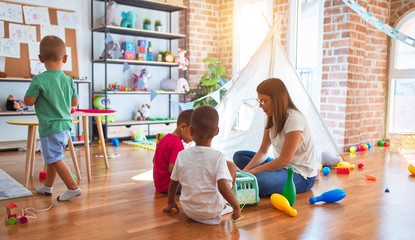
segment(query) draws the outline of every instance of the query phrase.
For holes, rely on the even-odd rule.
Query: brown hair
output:
[[[213,138],[217,133],[219,120],[219,116],[217,110],[214,108],[210,106],[201,106],[194,110],[194,111],[191,118],[191,127],[193,128],[194,132],[195,135],[202,139]]]
[[[188,109],[190,110],[185,110],[180,113],[177,120],[177,124],[178,126],[182,123],[186,124],[186,126],[190,126],[191,119],[192,113],[195,111],[192,109]]]
[[[273,115],[267,117],[266,129],[270,129],[273,125],[275,130],[274,136],[281,132],[284,126],[288,116],[287,112],[289,108],[293,109],[298,111],[298,109],[293,102],[285,85],[281,79],[275,78],[269,78],[260,83],[257,87],[257,93],[266,95],[270,97],[273,110]]]
[[[40,43],[39,51],[41,56],[47,61],[61,61],[66,53],[66,46],[62,39],[56,36],[50,35],[48,35],[43,38]]]

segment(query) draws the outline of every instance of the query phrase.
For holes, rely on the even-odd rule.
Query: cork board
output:
[[[10,79],[14,77],[19,78],[31,78],[30,63],[28,48],[28,43],[20,43],[20,58],[15,58],[5,57],[5,71]],[[66,46],[71,48],[72,66],[72,71],[65,71],[65,73],[75,79],[79,79],[78,62],[77,50],[76,37],[76,29],[65,28],[65,40]],[[57,17],[57,11],[73,12],[73,11],[61,9],[57,9],[46,7],[48,9],[50,21],[51,25],[57,25],[58,22]],[[4,32],[5,38],[9,38],[9,24],[22,24],[19,23],[4,21]],[[41,39],[40,25],[34,25],[30,24],[29,26],[36,27],[36,39],[39,43]],[[14,4],[24,6],[28,6],[45,7],[43,6],[26,4],[22,4],[14,2],[7,2]],[[25,25],[24,23],[21,25]]]

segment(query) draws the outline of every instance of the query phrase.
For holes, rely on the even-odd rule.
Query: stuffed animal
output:
[[[178,68],[184,70],[182,71],[186,71],[187,69],[188,64],[189,66],[189,61],[187,57],[186,56],[187,51],[185,49],[179,48],[178,50],[178,54],[175,58],[175,63],[178,63]]]
[[[114,11],[117,6],[117,4],[115,1],[111,0],[110,0],[107,6],[106,12],[105,15],[101,16],[102,17],[97,18],[95,27],[100,27],[105,26],[105,17],[106,19],[107,26],[119,26],[114,20]]]
[[[149,89],[148,86],[148,81],[152,76],[153,75],[149,73],[146,67],[145,67],[141,69],[139,74],[133,73],[133,90],[135,91],[139,90],[140,91],[146,91]]]
[[[137,14],[131,11],[127,12],[124,12],[124,10],[121,14],[122,18],[121,25],[121,27],[131,28],[135,28],[135,23],[138,16]]]
[[[162,81],[161,80],[160,86],[162,90],[169,91],[173,91],[177,92],[182,93],[188,92],[190,90],[188,82],[185,78],[181,78],[177,79],[166,79]]]
[[[147,139],[144,133],[140,132],[133,132],[131,138],[132,136],[133,142],[140,142],[147,141]]]
[[[144,120],[149,120],[150,118],[150,105],[148,104],[142,104],[142,105],[138,111],[137,111],[135,116],[135,120],[139,121]]]
[[[23,111],[23,109],[21,105],[22,101],[20,100],[16,100],[14,96],[13,95],[9,95],[6,102],[6,109],[9,111]]]
[[[106,58],[105,57],[105,56],[110,59],[117,59],[122,57],[121,51],[121,47],[120,47],[119,43],[113,42],[115,41],[111,41],[107,43],[106,44],[106,49],[104,49],[100,57],[102,59]]]
[[[104,96],[96,96],[93,101],[93,106],[95,109],[102,110],[107,109],[111,109],[111,103],[109,98],[105,98]],[[108,122],[115,122],[115,120],[114,115],[110,115],[108,116],[101,116],[101,122],[104,123],[106,118]],[[106,109],[105,107],[106,104]]]

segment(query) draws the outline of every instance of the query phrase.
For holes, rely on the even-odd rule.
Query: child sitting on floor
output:
[[[167,193],[169,186],[171,173],[175,164],[178,153],[184,149],[182,139],[186,144],[192,141],[189,131],[190,121],[193,111],[192,109],[183,111],[179,115],[177,121],[177,127],[172,133],[168,134],[161,139],[157,145],[153,161],[153,178],[155,187],[157,192],[163,193]]]
[[[236,166],[231,162],[226,161],[225,155],[219,151],[211,148],[211,144],[213,137],[217,135],[219,131],[218,125],[219,119],[218,112],[213,108],[209,106],[201,106],[194,111],[191,118],[190,129],[191,136],[196,145],[179,153],[172,174],[168,194],[168,206],[162,211],[167,212],[171,212],[173,208],[179,211],[179,208],[175,200],[175,194],[180,182],[182,187],[180,199],[180,202],[186,216],[196,221],[207,224],[220,224],[222,215],[229,212],[230,208],[226,203],[226,201],[232,206],[233,210],[232,219],[237,220],[241,213],[239,203],[231,189],[236,175]]]

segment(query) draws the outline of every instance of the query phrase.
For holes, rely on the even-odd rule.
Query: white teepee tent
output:
[[[235,126],[241,106],[250,99],[252,100],[257,98],[256,88],[259,83],[268,78],[273,77],[279,78],[283,80],[294,102],[301,112],[305,115],[312,130],[315,144],[318,153],[325,151],[336,155],[340,154],[339,150],[311,99],[278,39],[276,27],[274,25],[247,65],[237,78],[233,79],[232,87],[228,91],[217,107],[220,118],[219,126],[220,130],[218,135],[213,140],[212,146],[226,154],[227,158],[231,159],[235,151],[242,150],[248,150],[257,151],[261,142],[265,121],[265,115],[259,107],[256,107],[254,117],[248,130],[242,131],[236,131]]]

